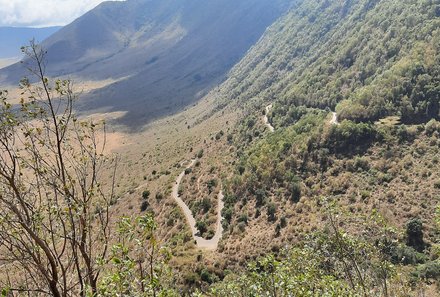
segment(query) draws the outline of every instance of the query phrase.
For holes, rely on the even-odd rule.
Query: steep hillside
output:
[[[289,217],[291,209],[303,203],[315,203],[318,196],[336,197],[348,193],[370,193],[371,189],[344,182],[355,178],[345,169],[337,168],[339,162],[359,162],[358,158],[371,155],[372,160],[365,161],[369,169],[375,158],[385,163],[395,152],[401,159],[418,147],[414,144],[421,140],[425,124],[436,126],[439,118],[440,95],[439,82],[439,3],[432,1],[360,1],[305,1],[269,28],[265,35],[235,67],[217,95],[220,108],[231,103],[243,107],[244,117],[237,129],[229,138],[234,139],[236,156],[235,175],[228,180],[230,189],[226,193],[228,222],[234,230],[247,217],[246,222],[256,230],[268,230],[266,224],[258,217],[270,209],[273,222],[278,222],[276,234],[280,233],[281,218]],[[369,172],[375,178],[371,185],[377,191],[386,193],[391,167],[388,163],[380,172]],[[425,184],[427,198],[438,195],[438,189],[432,186],[439,174],[434,174],[431,179],[421,178],[419,184]],[[424,217],[432,227],[435,205],[434,201],[426,210],[412,215]],[[299,229],[310,231],[313,216],[305,215],[306,225],[297,223],[302,219],[292,216]],[[425,146],[433,148],[431,158],[437,153],[436,140],[424,139]],[[399,199],[390,199],[395,203],[402,203],[413,194],[409,191]],[[273,135],[263,122],[264,113],[275,130]],[[403,213],[389,217],[401,227]],[[262,247],[268,234],[261,235],[259,231],[251,231],[252,235],[259,234]],[[378,206],[370,200],[366,209],[361,208],[361,213]],[[245,240],[231,231],[232,237],[239,241]],[[402,151],[403,143],[409,143],[409,151]],[[430,157],[424,153],[425,164],[431,162]],[[254,237],[249,237],[249,245],[257,242]],[[383,157],[372,157],[380,151]],[[395,186],[402,188],[403,179]],[[414,199],[419,206],[423,199]],[[405,172],[396,173],[393,167],[396,177]],[[282,204],[292,202],[291,207]],[[265,108],[270,102],[272,109]],[[334,115],[329,111],[336,108]],[[400,204],[397,209],[406,208]]]
[[[246,1],[218,0],[212,1],[190,0],[183,1],[171,0],[162,1],[154,0],[132,0],[123,2],[107,2],[102,4],[64,28],[46,40],[43,45],[48,52],[49,67],[48,74],[52,76],[68,75],[78,77],[82,80],[103,80],[111,78],[117,82],[92,94],[82,110],[98,109],[109,111],[128,111],[127,115],[122,121],[133,126],[182,108],[198,99],[212,86],[219,83],[230,69],[261,36],[267,27],[282,14],[286,11],[292,1],[286,0],[271,1],[267,0]],[[23,74],[21,65],[14,65],[0,73],[7,76],[7,81],[15,83]]]
[[[399,115],[406,122],[419,122],[428,120],[433,117],[439,118],[439,49],[440,39],[439,22],[440,10],[438,1],[371,1],[307,1],[274,24],[263,38],[235,68],[225,86],[225,98],[241,98],[244,102],[255,97],[268,101],[278,100],[284,107],[296,105],[333,109],[337,106],[340,117],[357,121],[374,120],[389,115]]]
[[[306,291],[325,292],[333,296],[387,296],[391,292],[397,296],[417,295],[416,284],[425,277],[428,284],[438,283],[440,269],[438,248],[440,241],[438,225],[439,184],[440,86],[439,25],[440,5],[438,1],[348,1],[304,1],[270,27],[263,37],[233,69],[227,79],[212,96],[217,100],[217,109],[227,113],[231,107],[241,111],[240,121],[234,130],[213,131],[211,139],[206,141],[204,157],[201,167],[189,172],[182,190],[202,227],[207,226],[206,238],[213,235],[216,199],[209,190],[222,185],[224,196],[223,222],[224,236],[219,248],[220,255],[198,266],[201,286],[225,275],[223,270],[235,267],[240,273],[228,276],[221,285],[213,285],[213,296],[283,294],[299,286]],[[376,271],[386,266],[390,268],[385,285],[377,281],[382,277]],[[402,273],[406,289],[400,288],[395,273]],[[437,296],[439,286],[424,292],[429,296]],[[239,268],[251,261],[245,275]],[[370,293],[359,293],[361,287]]]
[[[307,296],[306,292],[318,292],[330,296],[417,296],[418,292],[437,297],[438,287],[428,285],[436,284],[439,276],[439,228],[437,224],[440,189],[439,145],[440,124],[437,120],[438,80],[438,3],[430,1],[411,1],[403,3],[395,1],[310,1],[301,1],[298,7],[279,19],[234,68],[226,81],[208,95],[209,100],[215,100],[215,108],[202,107],[203,113],[193,117],[183,112],[179,127],[171,129],[167,142],[157,133],[155,153],[143,152],[139,174],[130,167],[125,180],[136,180],[135,185],[143,183],[142,176],[151,159],[156,161],[143,177],[149,182],[150,198],[142,200],[140,190],[135,187],[138,200],[129,200],[155,210],[164,237],[174,256],[172,264],[179,272],[178,283],[190,292],[199,287],[210,296],[286,296],[288,292],[300,292],[296,296]],[[224,192],[223,236],[216,252],[200,251],[194,241],[182,211],[172,198],[172,190],[176,185],[180,196],[190,209],[203,238],[209,239],[215,234],[219,192]],[[363,106],[356,117],[349,117],[348,112],[355,108],[357,102]],[[378,92],[372,97],[359,96],[368,87]],[[403,100],[409,101],[414,117],[403,108]],[[345,61],[348,46],[353,52],[353,61]],[[414,17],[412,28],[401,24]],[[183,170],[184,175],[178,184],[176,178]],[[195,166],[184,170],[193,158]],[[358,71],[369,69],[363,78]],[[392,88],[389,82],[406,88]],[[391,43],[382,44],[390,34]],[[394,54],[387,54],[394,43]]]
[[[106,263],[100,288],[106,297],[117,294],[171,296],[357,296],[435,297],[440,295],[440,155],[439,87],[440,0],[301,0],[283,14],[284,1],[195,1],[132,1],[125,3],[106,3],[73,24],[65,33],[73,36],[85,19],[101,31],[99,42],[108,46],[103,48],[93,45],[94,31],[77,37],[78,44],[51,38],[48,42],[76,57],[77,73],[89,79],[118,81],[85,99],[84,107],[104,112],[95,116],[108,119],[122,114],[105,112],[127,110],[123,122],[138,128],[135,124],[187,105],[201,95],[203,99],[177,114],[152,122],[138,133],[108,132],[109,151],[120,153],[115,171],[105,171],[106,187],[115,182],[110,209],[112,220],[124,215],[146,215],[139,223],[153,226],[149,231],[138,231],[126,218],[110,234],[124,239],[110,250],[116,255]],[[254,45],[246,52],[253,41],[242,38],[252,31],[258,16],[270,23],[277,18],[261,38],[253,34]],[[146,6],[162,24],[157,24],[142,13]],[[56,61],[53,71],[62,71],[65,60]],[[203,97],[203,92],[223,79],[227,79]],[[138,249],[125,244],[126,238],[135,240]],[[10,117],[3,117],[6,125],[14,124]],[[226,68],[238,60],[230,72]],[[234,56],[239,47],[242,54]],[[37,127],[32,133],[41,134]]]

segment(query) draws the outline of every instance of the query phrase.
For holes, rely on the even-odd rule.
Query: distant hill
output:
[[[0,27],[0,60],[19,57],[21,56],[21,52],[20,48],[24,45],[27,45],[31,39],[35,38],[37,41],[41,42],[54,33],[58,31],[61,27],[34,28],[33,28],[15,27]]]
[[[48,53],[48,74],[53,76],[72,75],[87,80],[119,79],[119,81],[92,94],[84,110],[99,109],[103,111],[123,110],[129,111],[124,123],[135,125],[177,110],[197,100],[211,87],[222,81],[227,73],[259,39],[267,28],[282,14],[286,12],[292,0],[210,0],[131,0],[124,2],[105,2],[48,38],[43,44]],[[5,81],[10,83],[18,80],[24,74],[22,65],[16,64],[0,72]]]

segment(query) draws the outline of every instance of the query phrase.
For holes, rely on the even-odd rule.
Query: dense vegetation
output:
[[[152,216],[155,202],[166,205],[167,190],[156,193],[144,190],[140,211],[148,213],[138,218],[125,217],[112,221],[114,233],[104,224],[104,244],[97,244],[102,238],[87,243],[95,261],[88,260],[91,267],[81,267],[83,260],[74,267],[71,253],[61,257],[49,272],[60,270],[65,265],[79,274],[75,284],[83,282],[82,272],[88,269],[97,276],[77,287],[61,286],[63,292],[84,296],[295,296],[412,296],[426,294],[425,286],[438,296],[440,273],[440,176],[440,124],[439,120],[440,62],[438,53],[440,42],[440,5],[438,0],[403,1],[387,0],[368,0],[318,1],[304,0],[272,26],[263,38],[234,69],[230,78],[219,88],[220,106],[230,101],[242,107],[244,115],[234,131],[216,131],[210,139],[228,155],[227,172],[217,173],[218,167],[211,164],[213,148],[198,151],[197,158],[204,158],[186,171],[179,192],[196,217],[199,234],[209,239],[214,233],[216,195],[221,187],[225,195],[223,215],[224,235],[217,254],[194,253],[190,235],[184,233],[184,219],[175,205],[165,224],[170,227],[181,221],[180,233],[167,243],[172,248],[181,245],[181,249],[171,251],[160,244],[156,236],[157,226]],[[68,205],[73,213],[85,209],[89,229],[96,228],[100,214],[108,210],[111,204],[105,201],[107,210],[82,203],[79,208],[68,199],[59,206],[44,208],[32,226],[52,242],[48,245],[58,254],[58,243],[67,238],[74,250],[83,247],[83,239],[44,230],[55,213],[61,226],[66,218],[82,225],[81,214],[73,215],[61,211]],[[22,250],[38,256],[29,279],[36,280],[31,292],[47,291],[59,281],[38,272],[38,260],[47,267],[52,253],[27,248],[27,243]],[[15,222],[7,214],[2,216],[3,234],[13,243],[27,226],[24,221],[17,232],[8,233]],[[173,251],[175,256],[184,258],[190,270],[180,275],[168,266]],[[11,108],[1,92],[3,128],[9,136]],[[7,279],[0,279],[4,296],[12,296],[21,289]],[[274,103],[268,117],[275,129],[273,134],[263,124],[264,105]],[[69,185],[60,185],[61,197],[69,197]],[[12,204],[0,194],[0,199],[18,217]],[[7,177],[4,183],[10,197],[15,195]],[[88,202],[95,198],[93,189],[84,192]],[[331,110],[336,110],[340,122],[331,121]],[[96,255],[96,247],[105,247],[102,256]],[[29,131],[31,137],[39,137],[39,129]],[[35,170],[38,178],[48,172]],[[50,87],[42,75],[43,86]],[[52,179],[58,181],[58,174],[53,174]],[[20,203],[25,210],[30,204]]]
[[[357,121],[373,121],[388,115],[400,115],[403,121],[410,123],[419,122],[439,117],[439,90],[440,3],[434,0],[418,1],[377,0],[335,1],[319,0],[321,1],[302,1],[298,8],[293,10],[269,29],[265,36],[235,68],[225,86],[225,98],[239,98],[242,103],[256,98],[267,101],[277,100],[284,109],[284,117],[291,115],[288,109],[303,105],[312,107],[337,109],[340,117]],[[284,122],[291,122],[287,117]]]
[[[225,183],[225,253],[232,256],[238,250],[226,242],[236,240],[267,251],[287,242],[308,242],[305,238],[310,231],[321,230],[323,226],[318,218],[326,209],[315,198],[325,196],[341,206],[353,215],[361,213],[367,215],[377,210],[387,215],[386,221],[394,221],[394,228],[405,231],[407,236],[396,236],[396,245],[390,251],[378,250],[376,256],[398,265],[414,265],[413,275],[438,277],[438,232],[434,230],[434,211],[439,191],[434,182],[438,176],[438,120],[440,116],[440,32],[439,27],[440,1],[324,1],[300,1],[297,7],[272,26],[262,39],[234,69],[230,77],[219,91],[225,101],[233,100],[243,108],[245,115],[233,136],[236,156],[235,172]],[[263,279],[271,278],[258,262],[244,276],[227,278],[235,285],[224,283],[222,289],[231,294],[277,296],[268,289],[250,285],[257,283],[264,285]],[[286,266],[301,267],[301,257],[320,263],[319,252],[305,249],[292,250],[301,254],[298,258],[287,256],[271,266],[271,273],[285,272]],[[335,292],[319,290],[320,281],[332,279],[338,272],[321,271],[314,270],[316,287],[305,289],[331,296],[361,294],[358,292],[336,292],[347,288],[340,283],[335,284]],[[258,230],[268,230],[265,236],[272,236],[273,243],[268,246],[264,239],[251,241],[240,237]],[[359,240],[366,224],[351,221],[345,228]],[[274,103],[267,117],[275,128],[275,133],[270,133],[262,124],[264,105]],[[418,230],[420,236],[420,222],[428,224],[425,245],[409,229]],[[282,296],[282,285],[291,281],[297,284],[297,277],[305,280],[309,276],[290,272],[291,279],[278,279]],[[336,110],[339,123],[330,122],[331,110]],[[386,206],[394,210],[388,214]],[[411,284],[409,275],[405,284]],[[234,285],[236,290],[226,291]],[[371,271],[364,274],[372,276]]]
[[[400,245],[397,240],[398,236],[396,230],[387,225],[384,219],[374,211],[370,217],[363,217],[344,214],[333,205],[328,203],[324,200],[320,202],[325,204],[327,208],[325,212],[326,228],[322,231],[310,233],[300,245],[285,249],[276,254],[271,254],[258,258],[255,262],[251,262],[244,273],[227,275],[223,282],[212,285],[211,292],[213,296],[372,296],[404,296],[411,291],[411,286],[416,284],[423,279],[431,281],[440,277],[440,264],[438,260],[430,261],[417,251],[410,245]],[[422,226],[419,220],[409,221],[406,229],[408,242],[423,238]],[[397,264],[407,264],[425,263],[417,268],[403,283],[397,272]],[[365,229],[362,235],[354,237],[339,227],[342,221],[363,225]]]

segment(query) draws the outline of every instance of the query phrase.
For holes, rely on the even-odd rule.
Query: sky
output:
[[[19,27],[17,26],[32,27],[62,26],[71,22],[75,19],[104,1],[102,0],[0,0],[0,26],[10,26]]]

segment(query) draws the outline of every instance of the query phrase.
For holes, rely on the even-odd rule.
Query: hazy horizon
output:
[[[17,27],[40,28],[60,26],[63,26],[68,24],[88,11],[89,11],[101,3],[107,1],[101,0],[41,0],[37,1],[29,0],[0,0],[0,27]],[[115,0],[118,1],[125,1],[123,0]]]

